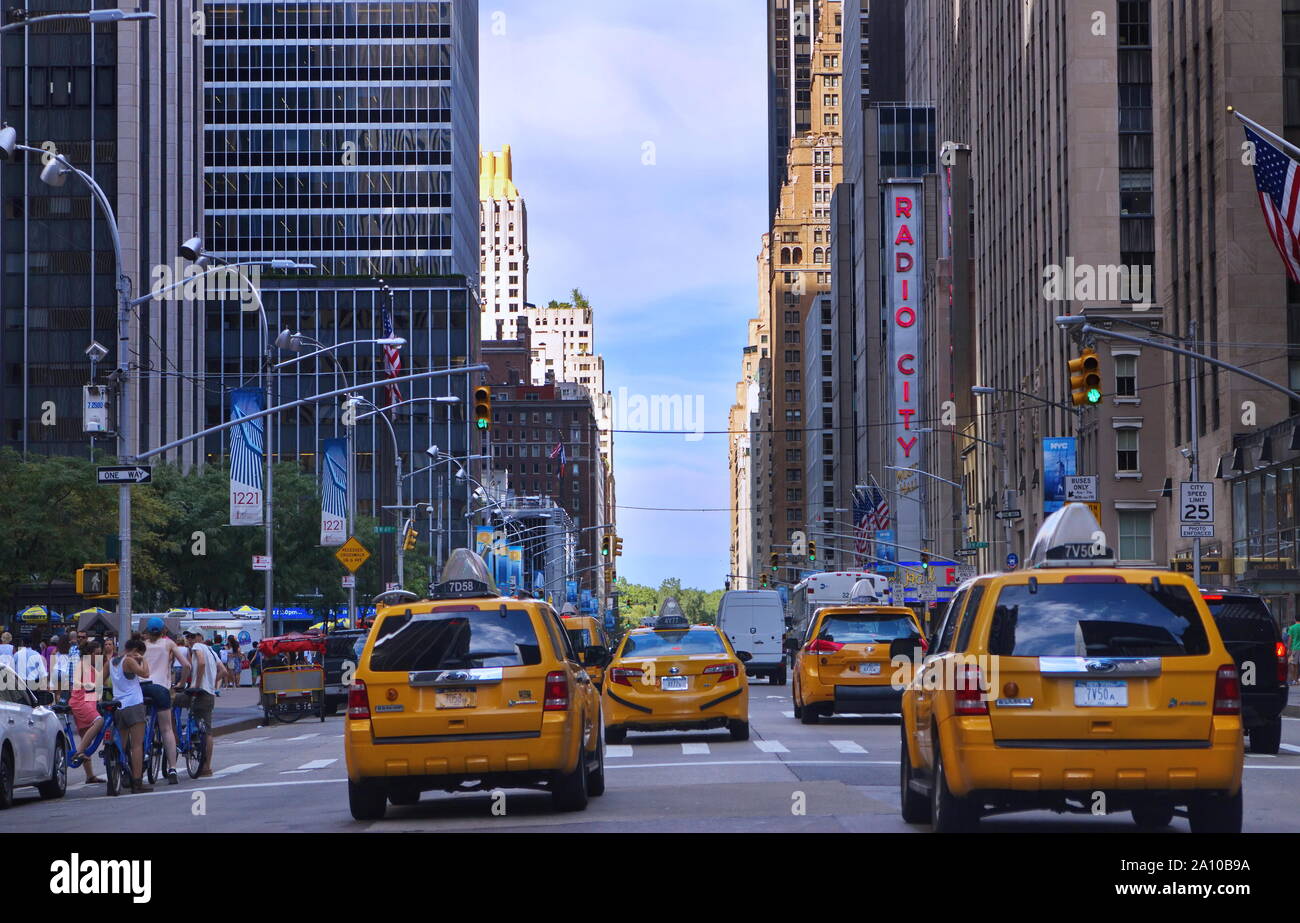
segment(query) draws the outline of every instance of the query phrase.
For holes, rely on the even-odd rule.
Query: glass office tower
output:
[[[401,351],[402,374],[468,365],[478,361],[478,32],[476,0],[411,0],[396,2],[223,0],[205,4],[206,249],[232,260],[290,259],[316,267],[306,271],[260,273],[271,331],[297,330],[327,346],[383,336],[381,279],[392,289],[393,334],[407,340]],[[466,413],[469,381],[461,374],[403,385],[402,399],[452,395],[459,404],[412,403],[390,411],[406,473],[426,467],[428,445],[461,456],[477,453]],[[256,313],[241,311],[238,302],[210,303],[207,319],[208,417],[219,422],[230,390],[256,378],[260,334]],[[380,379],[387,375],[381,348],[359,343],[322,358],[291,365],[272,379],[277,403]],[[395,501],[392,440],[383,421],[375,416],[358,424],[358,511],[368,515]],[[338,400],[282,416],[272,444],[277,460],[295,459],[317,474],[322,440],[343,433]],[[465,545],[467,487],[457,486],[443,509],[444,548]],[[404,482],[406,503],[427,503],[446,491],[448,469],[444,464]],[[225,438],[211,440],[209,459],[226,452]],[[382,407],[389,398],[381,387],[364,393]]]

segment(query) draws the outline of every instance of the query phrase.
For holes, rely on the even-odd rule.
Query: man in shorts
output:
[[[211,732],[211,723],[215,697],[218,659],[205,642],[200,634],[186,630],[184,637],[189,649],[191,672],[190,687],[192,691],[191,713],[195,719],[202,720],[210,731],[205,736],[205,750],[200,770],[196,778],[212,776],[211,763],[213,748],[213,736]]]

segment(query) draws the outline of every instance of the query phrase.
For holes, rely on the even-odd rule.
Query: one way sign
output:
[[[97,468],[97,484],[144,484],[151,483],[152,475],[152,466],[142,465],[140,466],[110,466]]]

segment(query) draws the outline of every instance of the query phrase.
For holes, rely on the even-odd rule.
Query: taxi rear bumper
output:
[[[873,714],[895,714],[901,712],[902,689],[887,685],[838,685],[834,687],[834,711]]]
[[[606,726],[626,725],[641,728],[674,729],[722,727],[732,720],[747,720],[747,689],[731,683],[681,696],[668,693],[645,695],[630,691],[627,686],[615,685],[607,686],[603,696]]]
[[[1234,717],[1216,717],[1209,739],[1202,741],[1112,741],[1109,747],[1097,741],[994,741],[987,718],[954,718],[941,729],[944,771],[951,791],[959,797],[973,793],[1017,792],[1023,795],[1065,792],[1123,791],[1153,793],[1173,791],[1212,791],[1234,793],[1240,788],[1244,753],[1240,721]]]
[[[530,778],[547,776],[555,772],[570,772],[576,767],[576,743],[569,734],[540,731],[494,734],[470,734],[375,738],[368,720],[348,720],[345,738],[345,757],[349,780],[398,779],[432,789],[456,785],[459,780],[512,777],[524,784]]]

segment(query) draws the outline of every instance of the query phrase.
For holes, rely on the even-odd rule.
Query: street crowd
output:
[[[152,617],[121,646],[115,633],[93,636],[85,631],[72,630],[44,638],[38,630],[25,638],[7,631],[0,633],[0,683],[15,676],[31,691],[50,691],[55,702],[69,707],[76,733],[70,763],[82,765],[88,784],[106,781],[95,774],[88,751],[105,723],[99,703],[119,702],[112,719],[121,739],[122,754],[129,755],[131,793],[152,791],[143,778],[145,725],[149,705],[155,710],[164,752],[163,775],[169,784],[177,784],[177,730],[173,725],[172,700],[210,727],[213,708],[220,689],[237,685],[243,668],[258,669],[261,657],[255,648],[247,658],[235,637],[215,637],[211,643],[199,632],[188,630],[173,638],[161,618]],[[208,733],[199,778],[211,775],[212,735]]]

